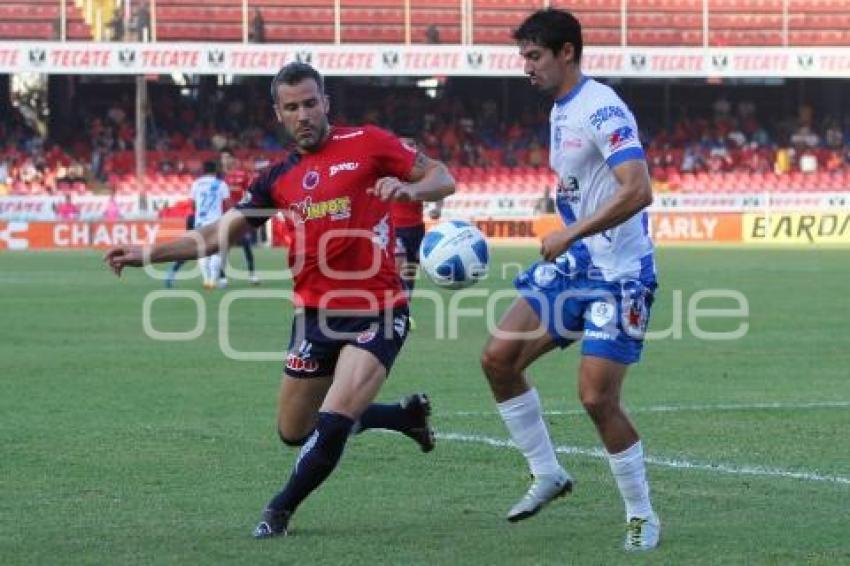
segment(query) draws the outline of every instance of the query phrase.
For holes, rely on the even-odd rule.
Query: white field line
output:
[[[786,478],[814,482],[821,482],[850,485],[850,477],[831,475],[823,475],[815,472],[799,471],[793,471],[759,466],[701,462],[682,459],[675,459],[648,456],[644,459],[649,464],[670,468],[712,472],[729,475],[736,475]],[[436,434],[437,439],[448,441],[481,444],[493,447],[515,449],[515,445],[510,440],[496,438],[475,434],[446,432]],[[598,448],[583,448],[572,446],[562,445],[555,448],[557,453],[592,457],[602,459],[607,459],[606,452]]]
[[[652,413],[701,412],[755,410],[798,410],[832,408],[850,408],[850,401],[826,401],[824,402],[807,402],[799,403],[771,402],[744,404],[736,404],[732,403],[724,404],[680,405],[660,405],[632,408],[625,408],[629,414]],[[494,416],[498,414],[495,408],[491,411],[462,411],[438,414],[439,417],[475,417]],[[552,410],[543,412],[545,416],[564,416],[585,415],[584,409],[574,409],[572,410]]]

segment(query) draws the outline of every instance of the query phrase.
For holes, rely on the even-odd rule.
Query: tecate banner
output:
[[[0,73],[28,72],[62,74],[96,74],[125,75],[182,73],[193,74],[274,75],[286,62],[299,61],[311,64],[325,74],[331,76],[522,76],[524,65],[516,47],[502,46],[358,44],[338,45],[331,44],[154,43],[71,43],[21,41],[17,42],[0,42]],[[583,71],[589,74],[604,77],[829,77],[850,78],[850,51],[846,48],[707,48],[587,47],[583,57]]]

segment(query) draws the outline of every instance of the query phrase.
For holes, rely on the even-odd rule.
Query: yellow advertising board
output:
[[[798,245],[827,244],[850,244],[850,212],[797,212],[762,214],[743,213],[743,243],[791,244]]]

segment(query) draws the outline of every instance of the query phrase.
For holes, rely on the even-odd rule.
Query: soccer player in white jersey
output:
[[[608,453],[608,460],[626,507],[626,550],[645,550],[658,546],[661,524],[651,505],[641,442],[634,427],[620,405],[620,390],[629,365],[638,361],[656,282],[652,243],[648,234],[646,208],[652,201],[650,180],[634,116],[612,89],[583,75],[580,64],[583,44],[580,23],[571,13],[548,8],[531,14],[514,33],[530,82],[555,99],[550,118],[551,135],[550,166],[560,177],[555,201],[565,227],[545,236],[541,248],[542,259],[516,278],[515,285],[520,295],[502,319],[483,350],[481,364],[512,440],[527,459],[534,480],[528,492],[508,513],[509,522],[532,516],[551,500],[572,491],[573,480],[557,460],[543,416],[539,396],[524,374],[528,366],[545,353],[581,340],[581,359],[578,377],[578,394]]]
[[[204,175],[195,180],[192,185],[191,192],[194,203],[195,215],[194,227],[197,229],[215,222],[223,215],[225,208],[225,202],[231,197],[228,185],[216,175],[217,169],[216,162],[204,162]],[[221,254],[217,253],[208,257],[204,257],[199,259],[203,280],[204,289],[212,289],[216,287],[216,281],[222,287],[226,286],[226,279],[219,280],[219,275],[222,263]]]

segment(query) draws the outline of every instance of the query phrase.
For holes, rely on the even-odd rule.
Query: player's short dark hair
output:
[[[324,84],[322,76],[316,69],[307,63],[297,62],[291,62],[281,68],[273,80],[271,86],[271,93],[273,101],[277,104],[278,88],[281,84],[291,85],[295,85],[307,79],[312,79],[317,83],[320,93],[324,93]]]
[[[203,172],[206,174],[216,174],[218,171],[218,164],[214,161],[205,161],[203,164]]]
[[[549,8],[536,11],[528,17],[522,23],[512,34],[515,41],[520,42],[528,42],[542,46],[550,50],[554,53],[558,53],[566,43],[573,44],[576,62],[580,62],[583,46],[581,24],[573,14],[564,10]]]

